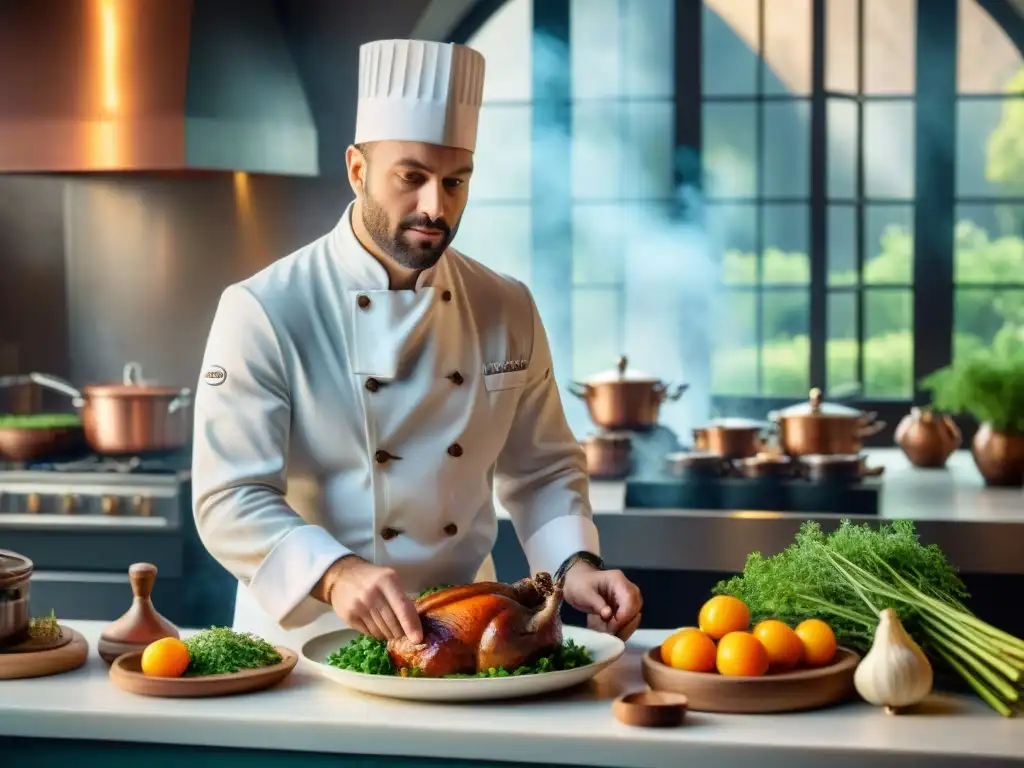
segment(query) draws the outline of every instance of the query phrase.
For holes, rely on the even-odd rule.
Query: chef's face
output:
[[[414,142],[382,141],[371,144],[365,153],[350,147],[348,158],[349,175],[360,204],[363,225],[375,244],[389,257],[405,269],[422,270],[431,267],[438,261],[456,234],[468,197],[469,182],[472,171],[472,154],[467,150]]]

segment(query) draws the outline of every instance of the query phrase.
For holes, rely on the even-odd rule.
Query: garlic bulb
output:
[[[933,670],[930,662],[922,650],[904,629],[894,610],[887,608],[881,612],[879,624],[876,629],[872,646],[855,670],[854,681],[856,690],[868,703],[884,707],[887,714],[894,714],[899,708],[911,706],[921,701],[930,693],[933,683]]]

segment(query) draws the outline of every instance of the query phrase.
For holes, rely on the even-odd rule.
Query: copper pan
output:
[[[164,386],[144,382],[140,364],[128,363],[124,368],[122,382],[90,385],[79,390],[63,379],[45,374],[30,374],[36,383],[68,395],[79,410],[88,446],[98,453],[111,455],[140,454],[178,450],[190,444],[192,435],[192,394],[190,389]]]

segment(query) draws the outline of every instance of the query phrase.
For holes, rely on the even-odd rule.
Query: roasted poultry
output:
[[[559,648],[562,643],[562,625],[559,611],[562,603],[562,584],[553,582],[549,573],[539,573],[533,578],[526,578],[511,584],[484,582],[450,588],[419,598],[415,604],[423,626],[423,643],[413,644],[405,637],[388,642],[388,652],[398,671],[417,669],[421,676],[434,677],[456,674],[474,674],[492,668],[511,670],[533,662]]]

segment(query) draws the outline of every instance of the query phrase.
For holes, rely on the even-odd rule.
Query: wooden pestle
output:
[[[153,605],[151,595],[156,579],[157,569],[155,565],[148,563],[135,563],[129,567],[129,576],[133,597],[131,607],[118,619],[107,627],[101,635],[98,645],[98,653],[107,663],[111,663],[120,655],[141,650],[156,640],[166,637],[180,638],[179,630],[158,612]]]

